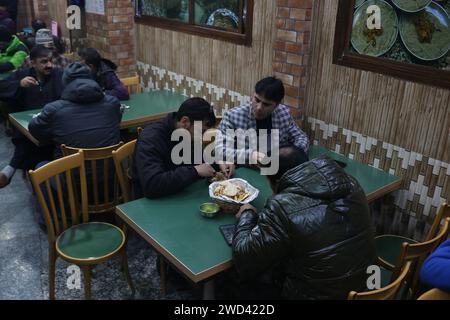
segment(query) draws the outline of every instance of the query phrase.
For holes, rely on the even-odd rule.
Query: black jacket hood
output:
[[[61,99],[82,104],[86,104],[100,101],[104,98],[104,94],[102,90],[95,80],[88,79],[75,79],[66,86],[63,91],[61,97]]]

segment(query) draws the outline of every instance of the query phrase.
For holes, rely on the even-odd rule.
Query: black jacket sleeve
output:
[[[39,141],[43,143],[51,143],[53,135],[52,130],[52,119],[56,111],[55,105],[51,103],[47,104],[39,114],[31,120],[28,126],[28,129],[32,136],[36,138]]]
[[[289,235],[286,217],[276,213],[278,206],[268,205],[259,213],[255,214],[249,211],[244,211],[239,220],[233,240],[233,260],[236,268],[240,275],[246,278],[253,278],[275,266],[288,254],[289,248]]]
[[[137,169],[138,179],[142,190],[145,197],[152,198],[160,197],[176,193],[180,191],[197,180],[199,176],[193,166],[183,166],[177,167],[171,170],[165,170],[165,164],[166,154],[170,154],[171,150],[168,150],[167,146],[160,140],[155,138],[151,140],[149,139],[138,141],[135,156],[135,164]]]
[[[18,71],[17,71],[13,73],[8,77],[2,80],[0,80],[0,100],[7,100],[16,99],[18,96],[21,88],[20,85],[20,80],[27,76]]]

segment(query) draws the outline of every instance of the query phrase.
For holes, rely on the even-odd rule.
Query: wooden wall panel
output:
[[[248,95],[252,93],[256,81],[265,76],[272,75],[272,64],[273,44],[275,40],[275,33],[276,1],[255,1],[253,24],[253,39],[251,47],[241,46],[226,42],[143,25],[136,24],[137,36],[137,60],[164,69],[225,88]]]
[[[69,37],[69,33],[66,27],[66,16],[67,2],[64,0],[47,0],[48,4],[49,17],[53,20],[57,21],[59,25],[61,32],[62,36],[66,38]],[[48,21],[48,27],[51,28],[51,21]]]
[[[311,64],[307,89],[306,115],[381,140],[430,157],[448,162],[450,158],[450,90],[443,89],[410,82],[386,76],[332,64],[333,41],[338,2],[333,0],[314,0]]]

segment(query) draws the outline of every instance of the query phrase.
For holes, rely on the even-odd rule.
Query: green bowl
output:
[[[215,203],[209,202],[208,202],[200,205],[200,212],[203,217],[209,218],[213,218],[219,213],[220,209],[219,205]]]

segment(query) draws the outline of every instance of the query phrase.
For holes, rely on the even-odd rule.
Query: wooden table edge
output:
[[[39,141],[32,136],[28,129],[23,127],[10,113],[8,116],[11,123],[17,129],[24,135],[32,142],[35,144],[35,145],[40,146]]]
[[[367,199],[369,203],[374,201],[391,192],[397,190],[401,186],[402,180],[401,178],[397,178],[399,179],[387,185],[372,192],[368,194],[367,195]]]

